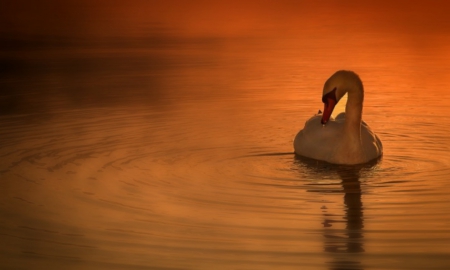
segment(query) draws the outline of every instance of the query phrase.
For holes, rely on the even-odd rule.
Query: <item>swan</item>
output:
[[[294,140],[294,149],[296,154],[302,156],[335,164],[351,165],[367,163],[376,159],[382,155],[383,149],[381,141],[378,137],[362,119],[362,115],[364,95],[364,90],[362,82],[358,75],[352,71],[341,70],[334,73],[324,84],[322,101],[324,104],[324,112],[320,112],[309,119],[305,124],[304,128],[298,132]],[[334,120],[331,115],[335,106],[347,92],[348,96],[345,112],[340,114]]]

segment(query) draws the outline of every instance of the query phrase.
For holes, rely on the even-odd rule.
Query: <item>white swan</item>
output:
[[[295,153],[302,156],[335,164],[344,164],[349,165],[365,163],[376,159],[382,155],[382,143],[378,137],[362,119],[362,111],[363,107],[364,91],[362,82],[357,74],[351,71],[341,70],[332,75],[325,83],[323,90],[323,95],[322,100],[324,104],[324,109],[323,114],[318,114],[309,119],[305,124],[305,126],[296,136],[294,142]],[[345,112],[338,115],[334,120],[331,115],[335,106],[346,92],[348,96]]]

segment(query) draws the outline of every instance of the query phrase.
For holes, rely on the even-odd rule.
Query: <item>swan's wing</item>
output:
[[[340,122],[344,122],[345,120],[346,115],[345,112],[341,112],[336,118],[335,121]],[[362,120],[361,124],[364,126],[368,127],[367,123],[363,120]]]
[[[315,115],[306,122],[304,128],[299,132],[295,138],[294,143],[294,148],[296,153],[300,155],[316,159],[324,159],[323,156],[328,155],[334,153],[334,149],[329,149],[335,146],[338,139],[336,135],[340,125],[335,121],[329,121],[324,127],[321,123],[321,115]]]
[[[344,121],[345,119],[345,112],[341,112],[341,113],[337,115],[336,120],[337,121]]]
[[[374,153],[373,155],[379,156],[382,152],[383,151],[383,147],[380,138],[372,131],[368,125],[364,123],[361,128],[361,132],[364,148],[365,146],[366,151],[369,151],[370,153]]]
[[[379,137],[377,136],[379,135],[374,134],[376,139],[376,143],[378,147],[379,148],[381,153],[383,152],[383,146],[381,141]]]

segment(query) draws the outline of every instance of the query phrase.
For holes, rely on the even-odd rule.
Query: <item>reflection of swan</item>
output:
[[[380,140],[371,130],[366,123],[362,121],[362,114],[364,94],[363,85],[358,75],[350,71],[338,71],[329,78],[326,82],[323,89],[323,96],[324,110],[323,114],[316,115],[307,121],[304,128],[296,136],[294,142],[295,153],[299,155],[336,164],[360,164],[368,162],[382,156],[382,145]],[[338,115],[335,120],[331,116],[335,106],[346,93],[348,93],[348,100],[346,106],[345,112]]]
[[[307,172],[312,175],[317,179],[327,179],[326,182],[315,181],[308,185],[308,192],[318,192],[330,197],[343,192],[343,197],[344,215],[336,214],[336,208],[330,211],[324,205],[322,208],[324,219],[322,223],[323,229],[324,251],[332,256],[332,260],[328,262],[330,269],[334,270],[339,269],[363,269],[362,256],[356,256],[364,253],[364,218],[360,177],[372,172],[378,160],[363,164],[354,166],[334,165],[301,157],[296,157],[295,162],[301,172]],[[342,228],[342,223],[346,225]]]
[[[361,198],[361,188],[359,180],[359,174],[358,169],[346,169],[344,170],[338,170],[337,172],[342,181],[342,185],[344,194],[344,199],[345,213],[344,217],[345,223],[345,230],[343,231],[330,228],[324,228],[324,247],[325,251],[333,254],[333,260],[329,262],[331,269],[354,269],[356,270],[363,269],[363,265],[358,257],[353,255],[364,252],[364,236],[363,232],[364,225],[363,210],[363,206]],[[350,257],[345,255],[354,254]]]

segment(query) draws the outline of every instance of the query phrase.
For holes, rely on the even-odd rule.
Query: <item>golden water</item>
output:
[[[450,126],[447,122],[450,103],[450,70],[449,35],[441,31],[430,32],[431,26],[400,31],[389,27],[365,30],[358,26],[358,16],[350,22],[338,22],[320,12],[304,21],[314,23],[281,33],[265,24],[251,36],[240,35],[252,23],[213,35],[206,26],[197,32],[152,30],[150,38],[129,42],[130,36],[113,42],[79,43],[67,47],[31,49],[8,48],[2,55],[3,64],[0,128],[0,258],[3,269],[448,269],[450,265],[450,189],[448,184],[450,172]],[[384,156],[379,162],[363,166],[341,167],[296,158],[293,154],[292,140],[308,118],[322,108],[321,95],[323,82],[337,69],[352,69],[362,77],[366,91],[363,118],[380,137],[384,147]],[[340,103],[337,112],[345,108]]]

